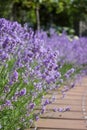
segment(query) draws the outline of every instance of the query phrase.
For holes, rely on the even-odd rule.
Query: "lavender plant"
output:
[[[37,119],[38,115],[40,115],[42,111],[37,114],[33,111],[41,102],[42,97],[45,93],[51,89],[55,88],[57,79],[58,81],[61,75],[59,71],[58,70],[57,57],[58,59],[56,52],[53,53],[50,48],[45,48],[44,45],[44,40],[37,37],[32,30],[27,30],[26,27],[22,27],[21,25],[16,22],[11,22],[7,20],[3,19],[0,19],[0,71],[0,86],[1,84],[0,91],[0,123],[1,129],[9,130],[10,129],[16,130],[19,129],[24,129],[31,126],[33,120]],[[43,107],[47,104],[46,101],[42,105],[42,109],[43,111]]]
[[[48,37],[46,33],[42,31],[43,32],[36,32],[34,35],[34,31],[32,29],[28,29],[26,26],[22,27],[21,25],[16,22],[12,22],[2,18],[1,20],[0,18],[0,129],[3,130],[10,130],[8,129],[17,130],[23,130],[30,127],[34,121],[35,120],[37,120],[41,113],[45,112],[45,106],[50,103],[53,102],[48,100],[49,99],[43,100],[44,95],[51,90],[59,88],[59,86],[64,80],[68,80],[71,77],[75,75],[77,70],[79,68],[83,69],[83,65],[86,66],[87,64],[87,60],[86,56],[87,52],[86,38],[75,39],[71,41],[68,39],[67,35],[63,34],[59,36],[55,33],[50,36],[52,37]],[[37,113],[35,109],[39,106],[40,104],[41,106],[42,110]]]

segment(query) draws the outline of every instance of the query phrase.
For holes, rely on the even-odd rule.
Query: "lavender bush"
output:
[[[23,130],[30,127],[35,119],[36,121],[40,115],[41,114],[45,111],[45,106],[48,104],[52,102],[47,99],[43,101],[43,96],[50,90],[58,88],[61,83],[65,80],[67,80],[71,77],[77,74],[78,71],[83,69],[83,67],[87,65],[87,56],[86,58],[87,51],[86,38],[81,38],[70,41],[67,35],[63,34],[59,36],[55,33],[48,37],[46,33],[44,32],[36,32],[36,34],[35,35],[32,29],[28,29],[26,26],[22,27],[21,25],[16,22],[12,22],[2,18],[1,20],[0,18],[0,129],[5,130]],[[41,105],[42,110],[37,113],[36,113],[35,109],[39,106],[37,105]]]

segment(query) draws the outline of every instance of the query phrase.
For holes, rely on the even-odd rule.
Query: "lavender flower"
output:
[[[44,106],[48,105],[49,103],[50,105],[50,100],[48,99],[46,99],[44,103]]]
[[[54,110],[52,111],[57,112],[58,108],[57,109],[56,107],[52,109]]]
[[[10,100],[6,100],[5,105],[7,106],[11,106],[12,104]]]
[[[60,112],[63,112],[64,110],[64,108],[58,108],[59,113]]]
[[[46,108],[47,107],[43,106],[41,111],[41,115],[42,114],[46,112]]]
[[[6,48],[9,42],[8,36],[3,43],[2,46],[4,48]]]
[[[11,81],[9,82],[16,82],[18,79],[18,72],[15,70],[11,78]]]
[[[35,105],[35,103],[30,103],[29,105],[29,109],[34,109]]]
[[[66,108],[65,106],[65,111],[70,111],[71,109],[70,105],[69,107],[68,105]]]
[[[35,115],[35,117],[36,122],[39,118],[38,114],[36,117]]]
[[[20,92],[20,96],[22,96],[26,95],[26,88],[23,88]]]
[[[71,83],[71,88],[74,88],[75,86],[75,84],[73,83]]]

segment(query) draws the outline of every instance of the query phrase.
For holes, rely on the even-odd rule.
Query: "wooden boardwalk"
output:
[[[56,98],[55,102],[54,102],[51,104],[47,105],[47,112],[40,116],[42,117],[36,122],[35,123],[35,124],[37,128],[37,130],[87,130],[87,76],[85,79],[84,77],[81,84],[77,84],[75,88],[72,89],[68,92],[67,93],[66,97],[63,99],[61,99],[61,97],[57,92],[57,91],[55,92]],[[72,107],[71,108],[70,111],[62,112],[54,112],[53,109],[55,107],[60,108],[58,107],[63,107],[63,108],[67,106],[67,105]],[[49,96],[48,94],[47,96]]]

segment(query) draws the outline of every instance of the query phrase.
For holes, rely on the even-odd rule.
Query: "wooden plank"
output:
[[[57,100],[54,102],[52,103],[55,104],[65,104],[76,105],[76,106],[81,104],[82,103],[81,100],[75,101],[77,100],[72,100],[65,99],[61,100]]]
[[[41,119],[39,120],[35,123],[38,128],[48,128],[52,129],[50,128],[55,129],[59,128],[62,129],[73,129],[77,130],[82,129],[83,130],[87,130],[87,128],[85,122],[84,122],[81,120],[65,120],[61,119],[63,120],[51,119]]]
[[[78,93],[70,92],[72,93],[68,92],[70,93],[66,92],[66,95],[73,96],[80,96],[78,97],[83,96],[83,93]],[[56,92],[54,93],[55,97],[56,95],[60,97],[62,97],[62,94],[60,94]],[[51,92],[49,93],[47,94],[49,95],[53,95],[53,93]]]
[[[55,100],[62,100],[66,99],[71,101],[72,100],[78,101],[77,102],[82,100],[82,97],[77,97],[73,96],[73,97],[66,95],[65,98],[61,97],[62,98],[57,98],[57,97],[56,95]],[[52,97],[47,97],[49,98],[44,97],[44,100],[48,99],[52,99]]]
[[[75,96],[70,96],[68,95],[64,98],[72,100],[80,100],[81,102],[82,98],[83,97]]]
[[[84,118],[83,114],[80,112],[70,112],[72,111],[68,112],[69,111],[65,112],[53,112],[51,111],[46,113],[42,115],[41,114],[41,118],[48,119],[68,119],[73,120],[71,119],[76,120],[83,120]]]

